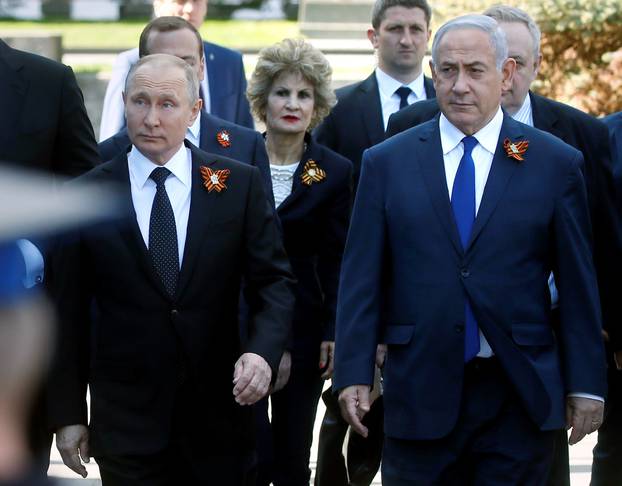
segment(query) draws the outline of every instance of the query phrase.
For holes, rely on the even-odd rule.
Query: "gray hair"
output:
[[[539,57],[540,52],[541,32],[538,26],[531,16],[526,12],[519,8],[506,5],[498,4],[492,6],[482,13],[484,15],[489,16],[498,22],[519,23],[523,23],[527,28],[532,38],[534,46],[534,55],[536,59]]]
[[[183,70],[186,80],[186,86],[189,103],[192,107],[199,98],[199,82],[196,74],[193,68],[185,61],[175,56],[164,54],[152,54],[140,58],[130,69],[126,79],[124,91],[127,96],[129,90],[133,83],[136,71],[143,65],[151,64],[155,64],[159,67],[177,67]]]
[[[460,29],[476,29],[488,34],[491,45],[495,52],[495,62],[497,70],[501,70],[504,62],[508,57],[508,47],[505,33],[499,26],[496,20],[488,16],[476,14],[471,14],[458,17],[447,22],[440,27],[434,38],[432,46],[432,62],[435,67],[438,63],[438,49],[441,41],[447,32]]]

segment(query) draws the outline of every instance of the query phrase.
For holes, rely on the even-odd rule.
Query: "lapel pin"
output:
[[[529,144],[529,140],[525,140],[517,142],[512,142],[507,138],[503,141],[503,146],[508,157],[512,158],[518,161],[524,161],[523,155],[527,150]]]
[[[315,160],[309,159],[304,166],[303,171],[301,178],[303,183],[308,186],[315,182],[320,182],[326,178],[326,172],[318,166]]]
[[[222,147],[227,148],[231,146],[231,138],[230,133],[226,130],[221,130],[217,133],[216,137],[218,142]]]
[[[217,170],[215,171],[210,168],[205,166],[201,166],[200,169],[204,187],[210,192],[215,191],[219,193],[227,188],[225,183],[228,178],[230,174],[230,170],[228,169]]]

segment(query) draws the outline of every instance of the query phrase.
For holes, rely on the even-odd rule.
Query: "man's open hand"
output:
[[[567,427],[572,429],[569,439],[569,444],[573,445],[577,443],[587,435],[597,430],[603,422],[604,403],[598,400],[588,398],[569,396],[566,403],[566,417]]]
[[[83,425],[70,425],[58,429],[56,433],[56,444],[65,465],[85,479],[87,476],[87,471],[81,461],[88,464],[90,460],[88,440],[89,442],[89,432],[87,427]]]
[[[354,385],[345,388],[339,392],[339,402],[342,416],[353,429],[362,436],[366,438],[368,434],[368,429],[362,424],[362,420],[365,415],[370,409],[370,386],[366,385]]]
[[[252,405],[267,394],[271,380],[272,370],[266,361],[260,356],[254,353],[243,353],[235,364],[233,380],[234,385],[233,392],[236,402],[241,405]]]

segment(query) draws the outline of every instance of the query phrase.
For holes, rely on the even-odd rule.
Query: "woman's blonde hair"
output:
[[[318,125],[336,103],[336,99],[332,87],[332,68],[321,51],[302,39],[285,39],[280,42],[260,50],[258,60],[247,89],[247,95],[253,114],[265,123],[268,96],[274,80],[283,73],[298,73],[314,87],[314,110],[309,128],[311,129]]]

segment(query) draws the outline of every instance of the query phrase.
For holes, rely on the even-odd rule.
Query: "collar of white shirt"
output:
[[[527,94],[523,103],[519,110],[511,117],[515,120],[533,127],[533,120],[531,102],[529,94]]]
[[[151,174],[154,169],[161,166],[154,163],[145,156],[133,145],[128,155],[128,159],[129,169],[137,186],[142,189],[145,185]],[[191,187],[191,154],[189,149],[182,144],[179,149],[164,166],[181,182],[187,187]]]
[[[395,91],[402,86],[406,86],[411,89],[417,100],[421,100],[426,98],[424,86],[424,76],[422,71],[419,76],[410,83],[406,85],[390,76],[377,67],[375,73],[381,95],[385,98],[391,98],[394,94],[399,101],[399,96],[395,94]]]
[[[503,113],[500,106],[490,122],[473,135],[477,140],[480,145],[490,153],[494,155],[503,122]],[[440,133],[443,155],[447,154],[457,147],[466,135],[456,127],[441,113],[439,124]]]
[[[199,113],[194,122],[187,130],[187,139],[197,147],[199,147],[200,143],[200,124],[202,113]]]

